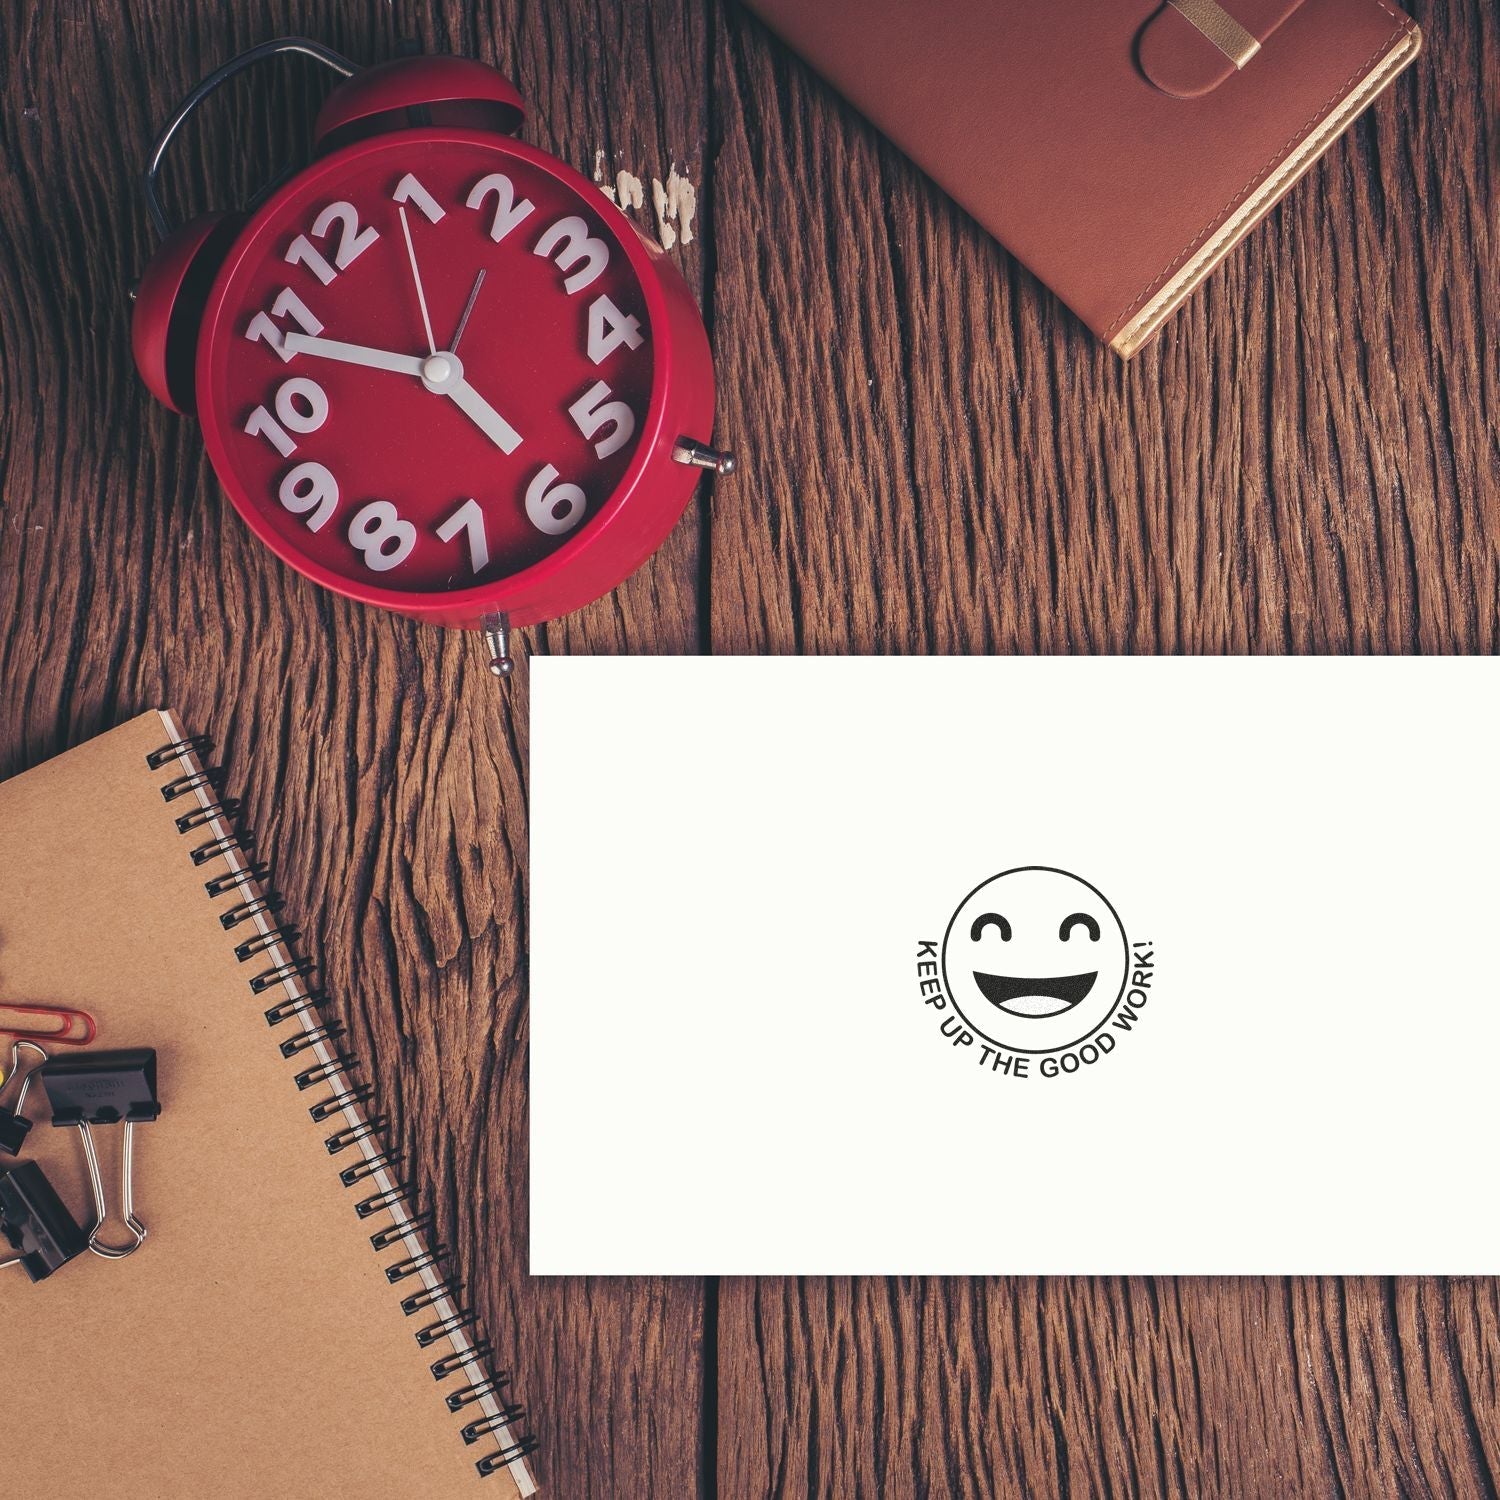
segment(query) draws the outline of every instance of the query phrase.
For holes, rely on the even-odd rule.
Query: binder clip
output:
[[[88,1243],[87,1237],[59,1197],[38,1165],[27,1161],[0,1176],[0,1238],[17,1253],[0,1259],[0,1267],[20,1264],[34,1283],[45,1279],[83,1252]]]
[[[33,1079],[48,1059],[46,1051],[37,1044],[26,1041],[18,1041],[13,1044],[9,1069],[0,1078],[0,1097],[19,1075],[22,1079],[13,1109],[0,1105],[0,1155],[18,1155],[32,1127],[32,1122],[23,1115],[24,1104]],[[20,1072],[20,1058],[23,1051],[34,1053],[41,1061],[30,1068],[23,1076]]]
[[[133,1211],[133,1137],[136,1124],[157,1120],[162,1108],[156,1098],[156,1054],[154,1049],[135,1049],[51,1059],[40,1069],[52,1108],[52,1122],[55,1127],[75,1126],[82,1136],[95,1204],[95,1222],[87,1237],[87,1249],[106,1259],[121,1259],[135,1252],[146,1239],[148,1230]],[[133,1239],[127,1247],[102,1244],[101,1236],[109,1214],[91,1126],[123,1124],[125,1130],[122,1165],[122,1218]]]

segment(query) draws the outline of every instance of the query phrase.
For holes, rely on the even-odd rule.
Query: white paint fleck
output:
[[[688,177],[680,173],[672,162],[665,182],[655,177],[651,178],[651,195],[657,237],[663,247],[669,250],[679,244],[686,246],[694,240],[693,227],[697,209],[696,188]],[[645,188],[643,178],[623,168],[611,174],[608,153],[601,147],[594,152],[593,181],[606,197],[626,212],[642,210],[645,206]]]
[[[652,193],[658,229],[658,238],[664,249],[670,250],[676,242],[676,231],[668,221],[667,212],[667,197],[665,188],[659,179],[652,178]]]
[[[613,182],[606,180],[608,174],[606,153],[602,147],[595,151],[593,181],[607,198],[625,210],[640,209],[645,201],[642,179],[624,169],[617,172]]]
[[[656,215],[659,238],[663,248],[670,250],[680,239],[684,247],[693,241],[692,223],[696,213],[696,189],[688,178],[679,174],[674,163],[670,168],[665,184],[659,179],[652,179],[652,196]]]
[[[615,199],[620,207],[627,209],[641,209],[644,203],[644,187],[641,179],[633,174],[622,170],[617,175]]]

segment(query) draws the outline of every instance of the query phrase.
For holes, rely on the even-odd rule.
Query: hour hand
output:
[[[418,357],[289,331],[284,337],[283,348],[290,354],[304,353],[354,365],[420,377],[423,369],[423,360]]]
[[[522,442],[522,437],[473,387],[461,378],[443,388],[443,394],[448,395],[503,453],[510,455]]]
[[[422,380],[430,391],[450,398],[502,452],[509,455],[521,445],[523,438],[465,379],[463,365],[457,355],[450,351],[442,351],[420,362]]]

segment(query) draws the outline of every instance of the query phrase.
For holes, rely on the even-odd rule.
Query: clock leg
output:
[[[672,458],[679,463],[711,470],[722,477],[731,474],[735,471],[735,458],[731,452],[716,449],[692,439],[680,436],[672,452]]]
[[[484,616],[481,625],[490,657],[489,668],[494,675],[504,678],[508,677],[514,672],[515,662],[509,651],[510,620],[506,613],[497,611]]]

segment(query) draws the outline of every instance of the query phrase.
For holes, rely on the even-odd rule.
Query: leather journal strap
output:
[[[1216,0],[1169,0],[1169,4],[1195,27],[1239,69],[1243,68],[1260,48],[1260,41],[1248,31]]]
[[[1303,0],[1166,0],[1141,30],[1137,49],[1139,65],[1148,80],[1161,91],[1178,98],[1198,98],[1212,92],[1249,64],[1269,38],[1300,6]]]

